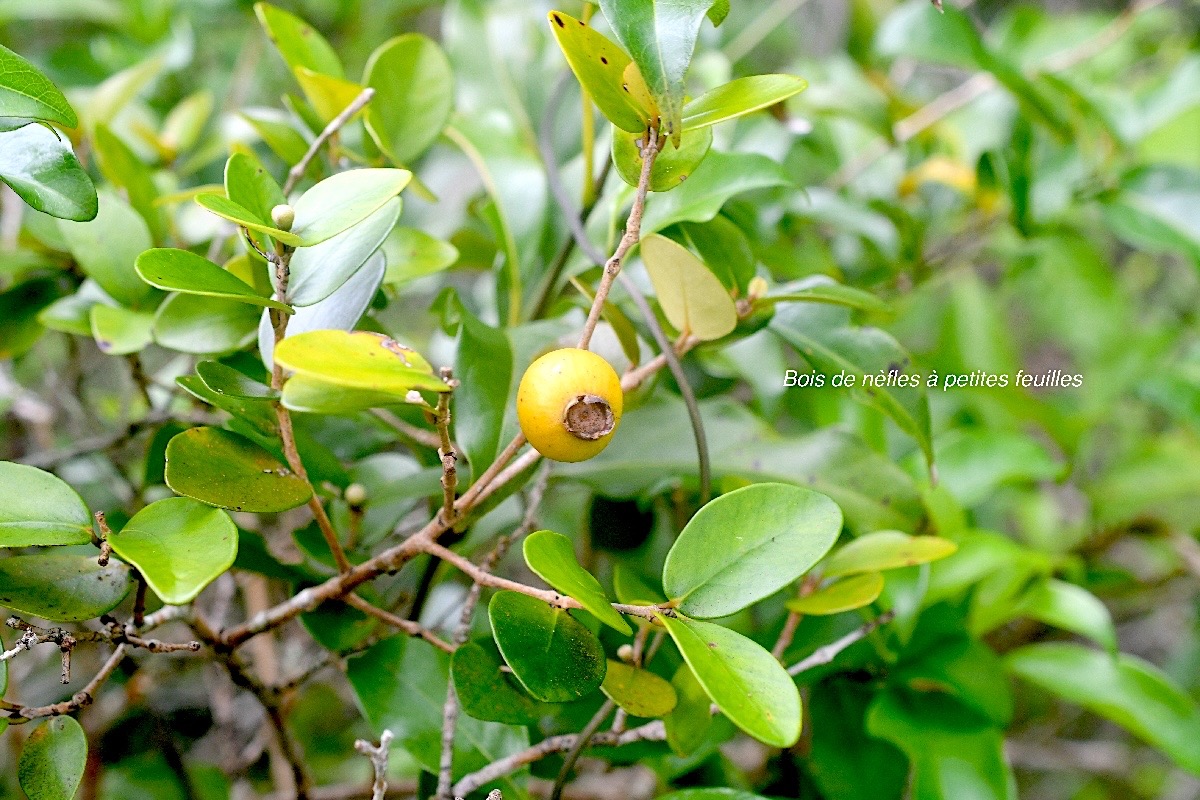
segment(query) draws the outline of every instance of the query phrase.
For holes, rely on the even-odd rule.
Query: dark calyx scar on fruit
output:
[[[576,397],[568,403],[564,416],[564,424],[568,431],[579,438],[587,440],[596,440],[612,432],[615,427],[615,420],[611,407],[604,399],[596,395],[588,394]]]

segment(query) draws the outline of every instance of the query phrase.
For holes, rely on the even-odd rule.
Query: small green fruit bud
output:
[[[344,490],[344,498],[348,505],[352,507],[361,507],[367,502],[367,492],[366,487],[359,483],[352,483]]]
[[[271,213],[271,217],[273,222],[278,229],[285,231],[290,231],[295,221],[295,213],[292,207],[286,204],[280,204],[272,208]]]

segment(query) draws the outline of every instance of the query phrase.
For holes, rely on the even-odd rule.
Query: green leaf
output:
[[[1200,753],[1194,745],[1200,738],[1200,706],[1156,667],[1132,655],[1122,653],[1114,655],[1070,643],[1042,643],[1019,648],[1005,656],[1005,665],[1011,673],[1118,724],[1162,751],[1184,769],[1200,775]]]
[[[762,297],[754,303],[756,308],[771,307],[778,303],[803,302],[826,303],[879,314],[891,314],[891,308],[886,302],[867,292],[837,283],[823,277],[808,281],[803,288],[791,288],[785,294]]]
[[[312,496],[308,484],[273,456],[238,434],[212,427],[200,427],[188,430],[172,438],[166,449],[166,483],[177,493],[220,508],[260,513],[276,513],[302,505]]]
[[[663,570],[663,586],[668,596],[685,615],[703,618],[726,617],[776,592],[796,580],[823,557],[836,540],[842,525],[841,511],[828,497],[801,487],[776,483],[763,483],[744,487],[719,497],[702,507],[684,528],[667,555]]]
[[[645,718],[661,717],[671,712],[677,704],[676,692],[670,683],[650,671],[632,666],[623,662],[609,659],[607,663],[607,671],[601,687],[602,692],[630,715]]]
[[[671,682],[677,698],[677,705],[664,719],[667,741],[673,752],[682,757],[690,755],[704,742],[713,721],[710,711],[711,701],[703,686],[699,683],[691,668],[685,663],[678,667]]]
[[[8,48],[0,45],[0,117],[26,118],[58,123],[68,128],[77,128],[78,120],[74,111],[58,88],[29,62]]]
[[[858,537],[832,554],[823,565],[823,576],[832,577],[896,569],[930,562],[952,555],[958,548],[954,542],[935,536],[911,536],[898,531],[880,531]]]
[[[125,564],[113,560],[105,567],[98,566],[95,555],[83,556],[52,553],[40,553],[35,555],[11,556],[0,560],[0,606],[41,618],[56,621],[79,621],[93,619],[112,610],[124,599],[129,589],[129,571]]]
[[[661,113],[664,132],[671,137],[676,147],[680,144],[685,87],[684,79],[691,61],[700,27],[714,0],[600,0],[600,6],[618,40],[629,54],[643,77]]]
[[[270,150],[284,162],[290,164],[298,163],[306,153],[309,143],[294,125],[290,116],[284,112],[270,108],[248,108],[239,112],[240,116],[248,122]],[[315,160],[310,162],[307,175],[315,180],[319,175],[318,165]]]
[[[58,281],[48,277],[40,277],[18,283],[5,291],[0,291],[0,359],[7,359],[22,355],[29,351],[44,332],[43,312],[61,298],[62,291]]]
[[[201,256],[186,250],[171,248],[155,248],[147,250],[138,256],[135,263],[136,272],[146,283],[169,292],[222,298],[290,312],[290,306],[259,294],[254,288],[223,268]]]
[[[307,247],[318,244],[356,225],[371,216],[405,188],[412,177],[410,171],[398,169],[358,169],[339,173],[320,182],[304,193],[294,205],[295,221],[290,234],[299,238],[297,245]]]
[[[1125,175],[1121,181],[1120,191],[1105,208],[1105,219],[1119,237],[1135,248],[1143,248],[1153,252],[1180,251],[1200,263],[1200,223],[1193,212],[1200,199],[1200,191],[1197,187],[1200,170],[1163,165],[1138,168]]]
[[[544,702],[557,703],[569,702],[584,697],[600,687],[606,672],[606,662],[603,648],[594,634],[562,609],[555,608],[540,600],[513,591],[500,591],[489,602],[489,617],[497,646],[514,675],[531,695]]]
[[[731,4],[730,0],[716,0],[705,14],[715,27],[719,27],[727,17],[731,9]]]
[[[669,322],[681,333],[689,333],[704,341],[719,339],[733,331],[737,323],[737,310],[729,292],[703,262],[677,242],[657,234],[649,234],[641,239],[641,253],[660,305]]]
[[[405,164],[425,151],[438,137],[449,119],[453,106],[455,90],[454,77],[448,57],[436,42],[422,34],[410,33],[391,38],[373,51],[364,69],[363,82],[377,91],[366,110],[364,121],[368,132],[379,147],[395,164]]]
[[[347,661],[347,676],[365,716],[376,734],[390,728],[400,744],[425,771],[436,774],[440,763],[442,718],[450,671],[450,657],[424,642],[403,637],[393,637],[382,641]],[[526,729],[460,716],[454,742],[452,775],[455,779],[529,747],[529,737]],[[519,797],[521,793],[513,783],[505,783],[505,796]]]
[[[91,518],[87,507],[77,493],[66,483],[52,474],[33,467],[9,462],[0,462],[0,547],[17,547],[85,544],[91,541],[93,531]]]
[[[0,180],[9,185],[19,197],[33,208],[57,218],[80,221],[92,220],[96,215],[98,208],[96,193],[93,183],[72,152],[68,142],[59,139],[55,134],[38,124],[29,124],[12,131],[0,133]]]
[[[400,227],[395,229],[384,243],[383,249],[386,254],[387,268],[384,280],[388,284],[397,285],[444,270],[459,260],[459,252],[453,245],[414,228]]]
[[[773,747],[790,747],[798,740],[801,728],[801,703],[799,694],[790,676],[771,654],[752,640],[719,625],[685,618],[659,616],[697,680],[725,716],[745,733]]]
[[[235,152],[227,160],[224,172],[224,185],[227,198],[253,214],[257,221],[265,225],[273,226],[271,212],[275,206],[286,203],[286,199],[281,188],[262,164],[253,154],[245,152]]]
[[[72,800],[82,780],[87,760],[88,748],[87,737],[79,723],[70,716],[58,716],[38,725],[24,744],[16,774],[22,790],[31,800]]]
[[[689,178],[708,153],[712,142],[712,132],[705,129],[686,136],[678,148],[669,144],[657,155],[651,170],[649,189],[653,192],[667,192],[677,187]],[[637,143],[639,138],[614,128],[612,142],[612,158],[618,174],[629,186],[638,187],[642,169],[641,153]]]
[[[659,605],[667,603],[667,599],[660,590],[654,588],[645,581],[631,568],[623,563],[618,562],[613,565],[612,579],[614,592],[619,602],[637,605]]]
[[[433,375],[432,367],[419,353],[383,335],[364,331],[354,332],[331,330],[315,330],[288,337],[275,348],[275,360],[285,368],[325,382],[349,388],[368,390],[393,395],[400,401],[412,389],[439,392],[449,391],[449,387]]]
[[[152,246],[151,236],[145,221],[131,206],[110,191],[104,190],[98,193],[99,209],[95,218],[87,222],[59,221],[59,229],[72,255],[82,270],[113,298],[123,304],[136,307],[158,294],[137,276],[134,265],[138,255]]]
[[[207,89],[201,89],[187,96],[174,106],[164,119],[159,141],[162,147],[176,155],[195,146],[208,120],[212,114],[215,103],[213,92]]]
[[[452,655],[452,675],[460,704],[464,712],[478,720],[525,726],[538,724],[545,711],[544,707],[529,697],[515,680],[502,669],[505,663],[491,638],[462,644]]]
[[[1088,637],[1111,652],[1115,652],[1118,647],[1116,630],[1110,613],[1102,601],[1086,589],[1058,579],[1048,578],[1037,583],[1021,595],[1013,610],[1013,617],[1028,617],[1052,626]]]
[[[648,202],[642,228],[643,234],[653,233],[678,222],[706,222],[713,219],[730,198],[747,191],[778,186],[790,186],[791,182],[779,163],[765,156],[749,153],[725,153],[710,151],[688,180],[672,192],[653,196]]]
[[[910,762],[909,786],[905,796],[915,800],[960,800],[966,796],[976,800],[1017,800],[1008,788],[1012,779],[1003,750],[1003,731],[987,722],[952,698],[934,693],[923,693],[917,699],[893,690],[878,695],[868,711],[867,728],[871,735],[887,740],[905,752]]]
[[[580,602],[586,610],[603,623],[626,635],[632,635],[632,629],[622,615],[612,608],[609,599],[595,577],[581,567],[577,561],[573,544],[568,537],[548,530],[533,532],[524,540],[523,547],[524,558],[530,569],[556,590]]]
[[[657,800],[766,800],[761,796],[743,790],[724,787],[699,787],[679,790],[660,796]]]
[[[467,456],[474,477],[479,477],[496,455],[512,388],[515,378],[513,348],[508,331],[491,327],[478,319],[460,303],[456,295],[447,295],[447,303],[453,303],[459,329],[454,371],[460,385],[455,392],[454,437]]]
[[[90,310],[90,329],[98,348],[107,355],[125,355],[138,352],[150,343],[155,318],[151,313],[133,311],[124,307],[116,307],[103,304],[95,304]]]
[[[823,304],[801,303],[779,307],[770,324],[770,329],[794,347],[813,367],[827,375],[836,375],[841,372],[856,376],[856,394],[886,414],[919,444],[929,463],[933,462],[932,441],[928,403],[924,378],[914,370],[911,357],[892,336],[878,328],[853,326],[848,308]],[[894,381],[899,376],[917,380],[915,386],[902,386]],[[869,376],[881,385],[868,387],[864,376]]]
[[[606,37],[583,22],[559,11],[552,11],[549,15],[550,27],[568,63],[584,90],[606,118],[619,129],[632,133],[643,133],[649,128],[649,114],[631,95],[626,85],[625,70],[631,63],[629,56]]]
[[[304,67],[326,75],[342,79],[344,72],[340,60],[328,42],[317,30],[300,18],[265,2],[259,2],[254,5],[255,12],[264,30],[291,70]]]
[[[239,301],[195,295],[177,294],[171,296],[160,306],[155,319],[153,334],[155,342],[164,347],[181,352],[205,355],[229,352],[240,348],[252,341],[261,315],[259,307]]]
[[[879,572],[870,572],[837,581],[814,592],[788,602],[787,607],[790,611],[806,615],[831,615],[860,608],[874,602],[880,595],[884,586],[884,578]]]
[[[765,74],[744,77],[729,82],[709,91],[687,104],[683,110],[682,126],[684,132],[713,125],[766,108],[781,102],[807,88],[807,81],[799,77],[782,74]]]
[[[379,408],[394,405],[403,401],[394,393],[351,388],[301,373],[290,376],[285,384],[281,396],[281,403],[291,411],[316,414],[345,415],[373,408]]]
[[[145,507],[133,516],[119,532],[110,535],[109,541],[116,554],[139,570],[144,579],[164,603],[178,605],[190,602],[210,583],[231,567],[236,557],[238,540],[237,528],[225,512],[187,498],[178,497],[160,500]]]
[[[218,394],[238,398],[267,401],[276,398],[279,394],[268,386],[252,379],[237,369],[215,361],[200,361],[196,366],[196,373],[207,387]]]
[[[277,240],[294,247],[302,244],[301,238],[294,233],[283,231],[261,220],[258,214],[225,196],[217,194],[206,193],[195,196],[195,202],[209,211],[242,227],[267,234]]]
[[[369,217],[345,231],[317,245],[298,249],[290,260],[290,278],[287,290],[287,301],[297,306],[310,306],[327,298],[355,274],[384,242],[399,218],[402,201],[397,197],[389,200]]]

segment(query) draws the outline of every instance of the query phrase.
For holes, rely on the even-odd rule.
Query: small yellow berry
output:
[[[546,354],[534,361],[522,378],[517,395],[518,418],[522,431],[533,447],[545,457],[561,462],[577,462],[592,458],[607,446],[622,416],[623,394],[617,374],[603,358],[589,351],[573,348],[564,348]]]

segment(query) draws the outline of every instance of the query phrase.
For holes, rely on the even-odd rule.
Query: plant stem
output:
[[[367,87],[342,111],[331,121],[327,125],[312,143],[304,155],[289,171],[283,189],[285,197],[290,194],[305,173],[310,163],[324,145],[328,141],[373,98],[375,92],[374,88]]]

